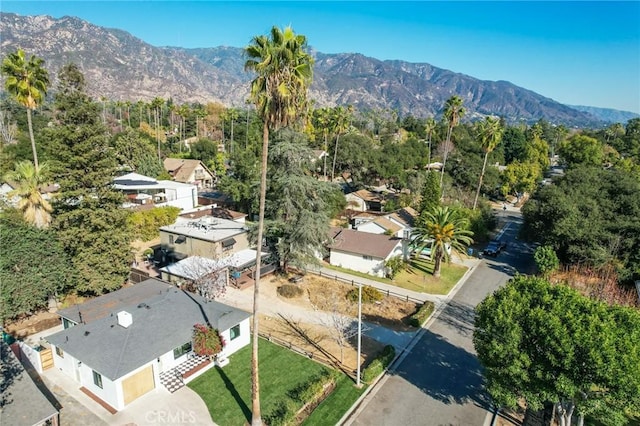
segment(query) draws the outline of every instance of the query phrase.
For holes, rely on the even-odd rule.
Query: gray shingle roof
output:
[[[2,363],[2,397],[5,401],[0,410],[0,425],[29,426],[39,424],[56,415],[58,411],[39,389],[6,343],[0,339],[0,359]]]
[[[191,340],[194,323],[208,323],[222,332],[248,318],[252,314],[215,301],[208,301],[197,295],[179,289],[171,284],[155,279],[149,279],[139,284],[100,297],[88,303],[101,306],[103,314],[109,306],[110,312],[98,319],[90,321],[83,316],[86,324],[79,324],[48,337],[48,341],[111,380],[121,377],[152,360]],[[127,329],[117,324],[116,314],[123,310],[132,314],[133,322]],[[128,295],[137,296],[128,299]],[[102,298],[108,298],[103,304]],[[139,285],[141,289],[134,291]],[[146,299],[140,296],[146,294]],[[70,308],[63,312],[74,310]]]

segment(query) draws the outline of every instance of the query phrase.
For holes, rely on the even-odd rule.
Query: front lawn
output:
[[[441,268],[441,276],[437,279],[433,277],[434,262],[428,261],[424,259],[416,259],[412,258],[407,268],[396,275],[393,281],[394,285],[410,290],[432,294],[439,294],[446,295],[457,283],[467,270],[467,267],[451,263],[442,263]]]
[[[230,363],[222,369],[216,367],[210,370],[187,385],[202,397],[208,408],[212,419],[215,423],[227,426],[237,425],[242,426],[251,421],[251,346],[249,345],[230,357]],[[278,404],[288,398],[287,394],[296,387],[327,368],[309,359],[260,338],[259,344],[260,382],[260,396],[263,419],[275,410]],[[335,414],[340,418],[344,412]],[[338,390],[343,379],[338,381]]]

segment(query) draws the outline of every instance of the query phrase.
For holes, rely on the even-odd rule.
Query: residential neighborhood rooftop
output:
[[[0,423],[4,425],[24,425],[29,426],[42,424],[47,420],[57,416],[58,411],[48,399],[42,393],[8,345],[0,338],[0,359],[2,366],[2,372],[0,378],[2,385],[2,403],[0,411]]]
[[[216,217],[207,216],[194,219],[190,219],[183,217],[178,217],[175,223],[167,226],[160,227],[160,230],[163,231],[195,238],[207,241],[221,241],[243,233],[247,232],[246,224]]]
[[[346,252],[370,256],[377,258],[386,258],[402,240],[392,236],[362,232],[344,228],[332,227],[329,235],[332,241],[328,246],[333,249]]]
[[[221,259],[211,259],[198,256],[192,256],[170,265],[161,268],[160,270],[174,276],[190,279],[197,279],[211,272],[217,271],[227,267],[241,269],[254,263],[257,255],[257,251],[252,249],[246,249]],[[263,257],[270,253],[262,253]]]
[[[84,322],[45,338],[52,344],[89,365],[98,372],[113,380],[117,379],[167,352],[191,340],[193,327],[197,323],[208,324],[219,330],[225,330],[250,317],[251,313],[214,301],[206,300],[198,295],[184,291],[166,282],[156,279],[149,279],[139,284],[99,297],[88,303],[101,307],[102,314],[109,313],[93,321],[88,321],[83,317]],[[127,311],[132,317],[132,323],[126,328],[118,323],[117,314],[121,311]],[[84,304],[59,312],[63,316],[84,310]],[[135,301],[128,297],[135,294]]]

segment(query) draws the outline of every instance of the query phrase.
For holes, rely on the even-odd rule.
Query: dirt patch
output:
[[[274,277],[269,285],[265,286],[269,292],[273,292],[275,296],[293,304],[304,307],[310,310],[336,311],[353,317],[357,316],[357,302],[350,301],[347,297],[348,292],[356,287],[333,280],[311,274],[307,274],[297,285],[305,291],[304,296],[295,298],[283,298],[277,294],[276,290],[278,286],[288,283],[285,277]],[[385,296],[381,301],[373,303],[363,303],[362,308],[363,320],[381,325],[396,331],[416,331],[415,327],[409,325],[409,317],[414,314],[419,306],[415,302],[410,302],[391,296]]]
[[[355,337],[342,347],[333,339],[328,328],[321,325],[297,322],[292,325],[282,318],[274,318],[260,315],[260,331],[263,335],[274,337],[282,341],[287,342],[308,353],[310,358],[332,363],[331,361],[338,362],[342,359],[342,364],[345,369],[355,371],[357,367],[356,361],[357,357],[357,341]],[[363,335],[361,342],[361,361],[363,366],[368,364],[375,355],[381,351],[385,345]]]
[[[42,311],[20,320],[13,321],[5,325],[4,331],[16,338],[22,339],[30,335],[35,334],[56,326],[60,324],[60,318],[58,314],[46,311]]]

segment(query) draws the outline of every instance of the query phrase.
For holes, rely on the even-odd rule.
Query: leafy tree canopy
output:
[[[540,409],[545,402],[555,403],[558,411],[569,425],[574,408],[580,416],[588,415],[607,425],[625,424],[627,410],[638,412],[640,403],[640,312],[631,308],[612,306],[591,300],[564,286],[553,286],[543,279],[523,276],[518,276],[486,299],[477,307],[473,342],[479,358],[485,369],[488,390],[495,402],[501,406],[515,407],[522,398],[532,409]]]
[[[523,208],[524,225],[523,234],[528,238],[553,247],[561,261],[566,264],[587,264],[595,267],[612,266],[617,269],[622,280],[640,279],[640,181],[620,170],[582,167],[578,167],[569,171],[552,185],[540,188]]]
[[[24,222],[17,211],[7,210],[0,215],[0,243],[3,247],[0,259],[0,314],[0,322],[33,312],[47,306],[48,297],[73,286],[76,278],[70,260],[66,254],[53,231],[35,228]]]

